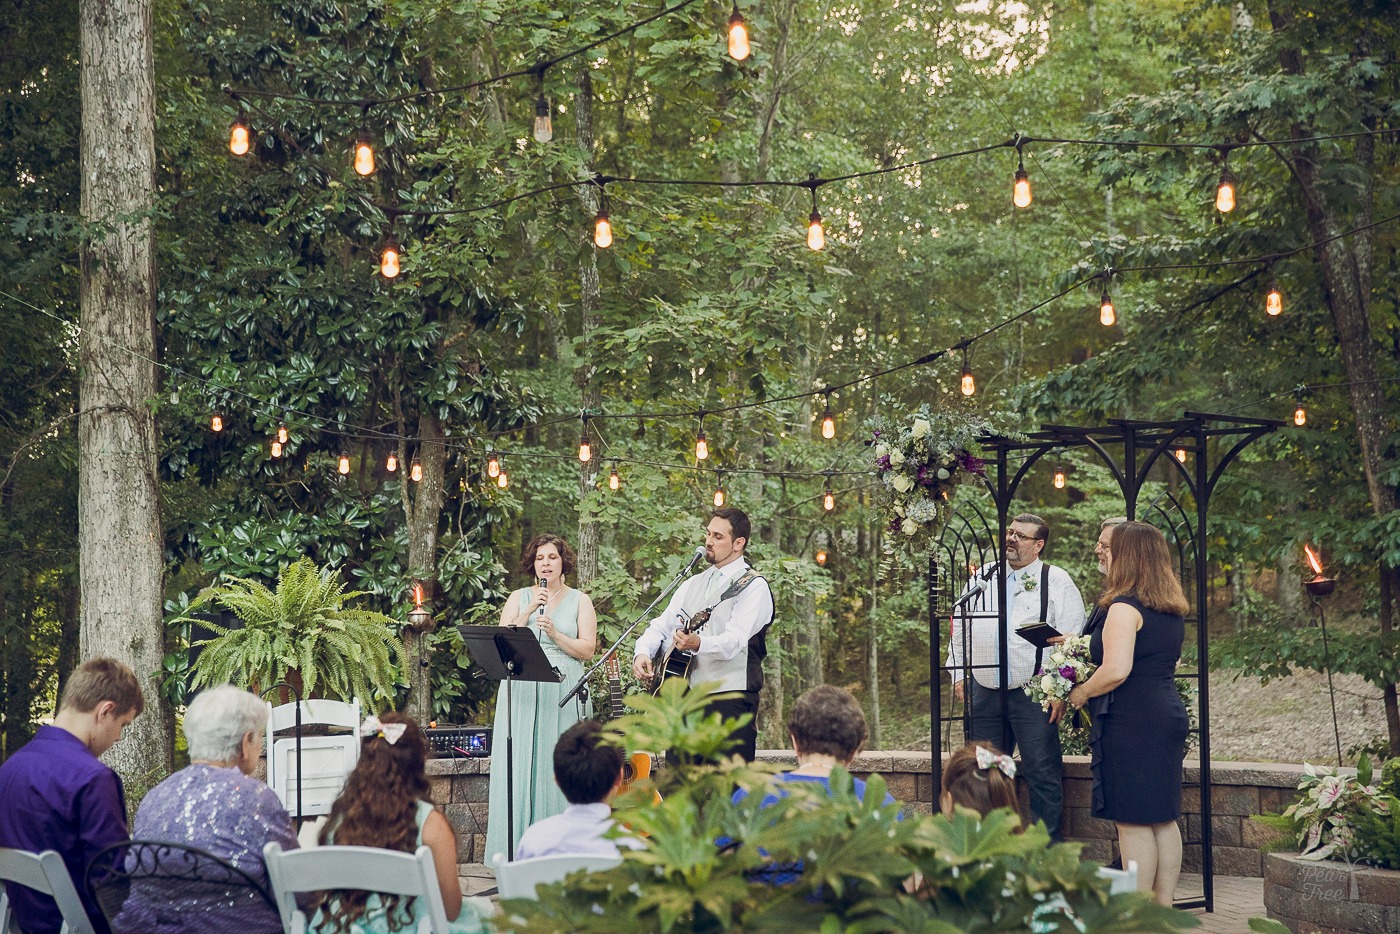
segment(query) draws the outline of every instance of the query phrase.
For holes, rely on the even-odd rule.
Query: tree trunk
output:
[[[582,252],[579,264],[581,320],[580,358],[573,377],[580,394],[581,409],[585,412],[596,412],[600,406],[600,393],[593,378],[595,370],[592,359],[591,336],[599,325],[601,299],[596,248],[591,242],[592,229],[587,227],[585,235],[591,239]],[[585,156],[585,164],[591,166],[594,152],[593,121],[593,92],[590,67],[586,62],[579,68],[578,92],[575,98],[575,115],[579,144]],[[584,517],[580,511],[576,550],[577,556],[576,582],[581,589],[597,576],[599,545],[599,528],[597,523]],[[580,465],[579,496],[580,503],[591,493],[598,459],[595,453],[594,459]],[[600,199],[594,185],[583,185],[578,192],[586,216],[593,216],[598,211]],[[594,450],[599,452],[600,446],[594,443]]]
[[[79,375],[79,562],[82,593],[80,650],[83,657],[110,656],[128,664],[140,677],[152,711],[134,722],[125,741],[114,746],[107,759],[123,776],[137,781],[170,769],[172,748],[159,711],[158,683],[163,653],[163,536],[159,505],[156,426],[151,402],[156,394],[154,319],[155,272],[153,231],[148,213],[154,205],[154,85],[151,0],[82,0],[79,5],[81,123],[80,142],[80,215],[95,229],[81,249]]]
[[[436,591],[439,528],[445,496],[446,451],[442,424],[430,407],[425,405],[418,417],[419,459],[422,470],[422,481],[415,483],[408,476],[408,461],[400,468],[403,504],[408,526],[408,566],[410,574],[417,580],[425,582],[425,596],[431,599]],[[403,635],[409,685],[407,712],[422,723],[432,719],[430,670],[431,666],[430,647],[427,634],[405,629]],[[395,397],[396,408],[400,408],[397,391]],[[404,460],[407,451],[401,451],[400,460]]]
[[[870,538],[872,545],[869,560],[872,572],[871,576],[869,624],[867,635],[868,643],[868,672],[871,716],[870,731],[870,745],[872,749],[882,749],[879,648],[876,627],[873,622],[878,610],[880,540],[877,522],[874,533]],[[867,560],[864,547],[857,550],[860,559]],[[936,671],[933,680],[938,680]]]

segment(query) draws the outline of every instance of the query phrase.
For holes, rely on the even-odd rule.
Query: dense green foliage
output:
[[[1212,208],[1218,153],[1040,144],[1024,150],[1036,200],[1022,212],[1009,204],[1015,153],[1007,148],[820,188],[828,248],[814,254],[802,242],[811,196],[795,187],[607,185],[617,242],[607,251],[590,247],[591,186],[470,209],[598,172],[614,176],[733,181],[837,176],[1030,136],[1242,142],[1389,127],[1395,118],[1394,19],[1367,0],[1207,3],[1094,0],[1016,5],[872,0],[837,9],[804,0],[743,4],[755,41],[750,61],[729,61],[720,38],[732,4],[703,0],[544,72],[542,90],[554,107],[554,142],[529,139],[537,89],[529,77],[424,97],[561,54],[658,11],[654,2],[273,1],[158,0],[159,327],[163,388],[158,399],[171,617],[201,588],[229,576],[269,583],[300,557],[335,569],[382,612],[401,619],[412,581],[428,579],[440,628],[427,641],[438,716],[472,720],[493,686],[471,674],[452,625],[490,618],[512,585],[504,570],[531,535],[594,524],[600,539],[593,593],[605,639],[641,610],[694,545],[716,481],[756,519],[753,550],[780,600],[765,743],[781,744],[781,700],[820,680],[840,681],[888,709],[882,743],[927,741],[928,631],[919,583],[880,578],[881,544],[860,424],[948,403],[962,364],[957,353],[832,393],[838,439],[820,438],[821,389],[944,351],[1106,267],[1230,260],[1290,251],[1313,240],[1293,152],[1283,145],[1233,151],[1241,205],[1222,220]],[[1333,665],[1388,685],[1400,678],[1400,646],[1379,632],[1375,567],[1400,559],[1400,518],[1375,509],[1362,471],[1355,409],[1318,254],[1306,251],[1273,264],[1287,307],[1277,321],[1262,314],[1262,268],[1247,266],[1117,274],[1118,325],[1099,327],[1095,284],[976,341],[977,404],[1015,429],[1207,410],[1286,418],[1303,383],[1310,423],[1282,429],[1247,452],[1214,495],[1210,574],[1243,631],[1230,663],[1272,673],[1321,664],[1292,586],[1301,542],[1320,542],[1358,619],[1333,642]],[[9,237],[0,246],[0,308],[11,334],[0,384],[4,478],[0,531],[14,555],[0,580],[0,641],[7,736],[21,739],[76,645],[72,441],[75,311],[77,55],[70,0],[42,0],[0,23],[0,200]],[[1123,510],[1104,472],[1072,452],[1066,489],[1053,489],[1047,460],[1026,481],[1023,504],[1053,521],[1050,556],[1092,593],[1097,520]],[[1311,157],[1339,233],[1397,212],[1395,141],[1384,136],[1324,142]],[[1400,411],[1394,227],[1344,237],[1365,266],[1379,393]],[[384,465],[391,451],[406,464],[433,451],[441,438],[441,507],[414,513],[431,496]],[[390,285],[374,274],[377,245],[391,229],[403,249],[403,274]],[[363,125],[375,140],[379,171],[364,179],[350,169],[349,142]],[[1400,486],[1393,415],[1376,449],[1383,485]],[[228,155],[227,126],[241,113],[255,135],[248,157]],[[596,458],[582,469],[573,456],[585,407]],[[486,451],[503,452],[510,489],[484,481]],[[700,409],[713,456],[700,466],[689,455]],[[284,422],[292,436],[283,458],[269,457],[269,437]],[[1291,74],[1279,63],[1296,52],[1306,67]],[[1163,474],[1151,495],[1179,493]]]

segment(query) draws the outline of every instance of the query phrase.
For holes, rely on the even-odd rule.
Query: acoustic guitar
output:
[[[658,649],[653,658],[653,678],[646,686],[649,692],[654,695],[658,694],[663,684],[673,678],[687,679],[694,660],[694,652],[675,649],[673,640],[668,640]],[[699,611],[684,621],[678,631],[690,634],[697,632],[709,622],[714,607],[710,607]]]
[[[652,759],[649,754],[642,752],[634,752],[627,757],[623,767],[622,793],[630,790],[633,783],[650,777],[652,768]],[[623,716],[625,711],[621,686],[619,661],[615,653],[605,660],[605,671],[609,684],[610,710],[612,719],[617,719]]]

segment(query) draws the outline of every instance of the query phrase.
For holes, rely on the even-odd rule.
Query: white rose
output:
[[[889,453],[889,446],[885,443],[881,442],[876,445],[875,452],[877,457],[885,455]]]
[[[1042,677],[1041,682],[1042,690],[1048,694],[1054,690],[1054,683],[1053,676],[1047,674]]]
[[[907,492],[913,487],[914,481],[905,475],[900,474],[893,477],[892,484],[895,490],[902,493]]]
[[[890,451],[889,456],[891,466],[895,468],[900,467],[905,462],[905,458],[901,451],[895,449]]]
[[[1064,659],[1063,653],[1056,652],[1051,655],[1052,662],[1059,663],[1063,663]]]
[[[896,503],[893,507],[895,514],[901,518],[905,516],[905,510],[904,506]]]
[[[913,422],[912,435],[915,438],[919,438],[928,434],[931,429],[930,423],[926,419],[920,418],[915,418]]]
[[[918,526],[913,520],[906,518],[901,522],[901,531],[906,535],[910,536],[914,535],[917,530]]]
[[[951,475],[949,471],[945,468],[940,468],[937,472],[937,477],[941,480],[945,480],[949,479]]]

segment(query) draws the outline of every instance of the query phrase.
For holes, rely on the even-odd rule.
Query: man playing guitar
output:
[[[762,663],[767,654],[766,635],[774,615],[774,602],[767,581],[751,570],[744,553],[752,529],[747,515],[735,507],[716,508],[706,528],[705,554],[711,568],[685,582],[674,595],[663,613],[652,621],[637,643],[632,673],[645,683],[658,675],[651,657],[667,644],[674,651],[694,653],[686,678],[692,684],[718,682],[717,693],[739,692],[738,698],[710,701],[708,711],[732,718],[747,713],[754,717],[735,733],[737,752],[750,762],[755,758],[759,693],[763,684]],[[708,617],[698,631],[687,631],[686,623],[708,609]]]

